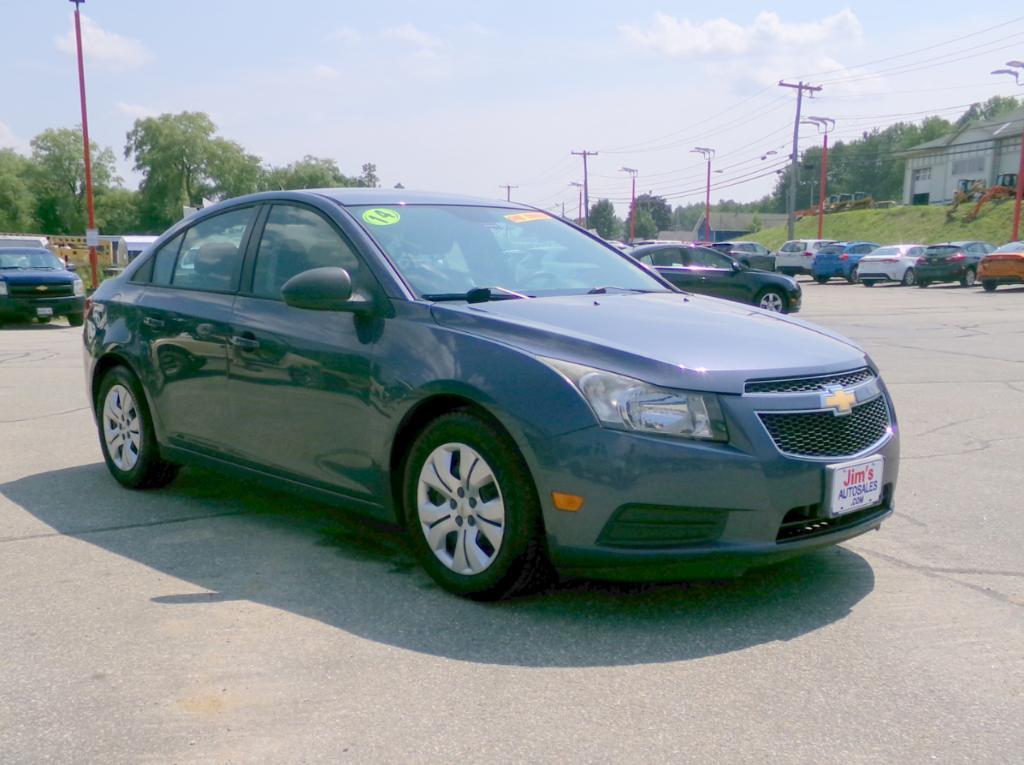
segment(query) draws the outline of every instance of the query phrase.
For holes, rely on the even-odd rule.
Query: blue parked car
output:
[[[752,307],[679,291],[655,272],[597,238],[543,211],[517,204],[401,190],[346,189],[256,194],[219,203],[177,223],[118,277],[104,281],[88,303],[84,335],[88,386],[104,460],[117,482],[138,489],[169,484],[182,464],[201,464],[344,505],[401,525],[426,571],[447,590],[480,600],[535,587],[550,569],[605,578],[663,579],[730,575],[863,534],[891,516],[899,466],[898,426],[884,382],[865,350],[829,330]]]
[[[850,284],[858,282],[858,265],[861,258],[879,247],[879,243],[860,241],[834,243],[820,248],[813,259],[811,271],[812,276],[818,283],[823,284],[835,277],[845,278]]]

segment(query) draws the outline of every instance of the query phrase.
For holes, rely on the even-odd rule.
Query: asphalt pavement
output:
[[[464,601],[440,591],[414,563],[395,529],[205,470],[188,469],[166,490],[133,493],[117,486],[103,465],[84,387],[81,332],[62,323],[7,325],[0,336],[0,763],[488,762],[1019,763],[1024,742],[1024,288],[981,289],[873,287],[805,282],[804,317],[856,338],[878,363],[894,397],[902,430],[903,455],[896,514],[877,532],[733,581],[650,586],[569,581],[529,598],[487,605]]]

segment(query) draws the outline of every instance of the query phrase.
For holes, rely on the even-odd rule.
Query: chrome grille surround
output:
[[[748,381],[745,385],[744,392],[748,394],[787,394],[817,392],[826,392],[830,386],[852,387],[876,378],[875,374],[867,367],[850,371],[819,376],[792,378],[782,378]]]

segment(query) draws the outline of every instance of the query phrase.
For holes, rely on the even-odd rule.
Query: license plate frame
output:
[[[826,470],[826,511],[828,516],[834,518],[879,505],[882,501],[884,473],[884,456],[876,454],[870,456],[842,463],[827,465]]]
[[[36,317],[53,317],[53,307],[36,307]]]

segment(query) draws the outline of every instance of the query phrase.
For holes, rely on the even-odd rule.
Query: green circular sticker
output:
[[[366,223],[377,226],[385,226],[395,224],[400,220],[400,216],[398,212],[394,210],[386,208],[376,208],[364,211],[362,218]]]

